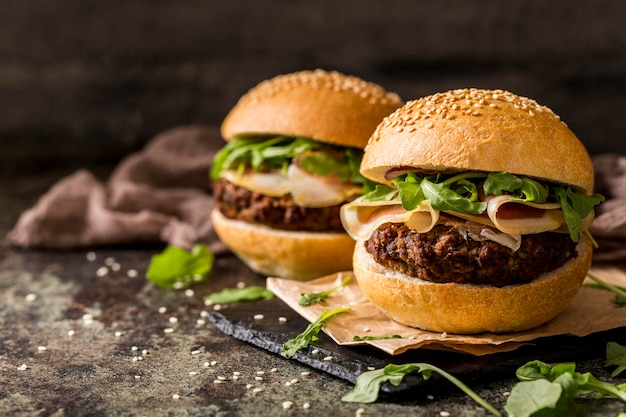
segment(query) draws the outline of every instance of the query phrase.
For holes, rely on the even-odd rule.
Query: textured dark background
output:
[[[334,69],[380,83],[408,99],[451,88],[464,87],[502,88],[531,97],[553,109],[576,132],[592,154],[611,151],[626,153],[626,3],[622,0],[580,1],[487,0],[430,2],[410,0],[287,1],[115,0],[99,2],[79,0],[5,0],[0,6],[0,161],[23,159],[30,161],[77,159],[88,161],[113,160],[141,147],[149,138],[167,128],[190,123],[219,124],[240,95],[265,78],[295,70],[319,68]]]

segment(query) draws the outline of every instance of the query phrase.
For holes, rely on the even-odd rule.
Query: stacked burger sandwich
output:
[[[344,227],[356,241],[353,270],[362,292],[394,320],[407,325],[433,331],[465,334],[526,330],[547,322],[566,308],[577,293],[591,264],[592,240],[587,230],[593,219],[593,207],[604,199],[592,192],[594,179],[591,161],[583,145],[570,129],[548,108],[530,99],[502,90],[462,89],[436,94],[406,103],[381,123],[366,146],[360,172],[367,178],[381,184],[373,191],[345,205],[341,213]]]
[[[216,156],[211,173],[216,204],[211,218],[217,234],[232,251],[253,270],[262,274],[301,280],[309,279],[352,268],[353,241],[344,231],[339,214],[341,205],[363,194],[367,181],[359,172],[363,147],[381,120],[402,104],[399,97],[377,85],[356,77],[334,72],[315,70],[281,75],[260,83],[243,96],[223,121],[221,132],[227,144]]]

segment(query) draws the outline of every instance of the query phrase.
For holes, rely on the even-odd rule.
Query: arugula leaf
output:
[[[221,292],[210,294],[204,297],[204,301],[207,301],[219,304],[233,303],[238,302],[245,302],[261,300],[270,300],[274,298],[274,294],[264,287],[258,286],[250,286],[242,288],[237,288],[223,289]]]
[[[510,415],[521,416],[559,416],[564,414],[575,398],[581,395],[592,393],[620,399],[626,403],[626,392],[622,391],[619,387],[599,380],[590,373],[580,373],[575,371],[575,363],[564,363],[552,365],[536,360],[528,363],[517,369],[516,374],[520,382],[514,386],[504,408]],[[540,392],[545,392],[546,398]]]
[[[615,377],[625,370],[626,370],[626,346],[622,346],[615,342],[608,342],[606,348],[606,361],[605,366],[611,366],[615,365],[618,366],[610,376]]]
[[[395,199],[398,195],[398,190],[385,184],[373,183],[373,187],[367,192],[365,192],[363,196],[359,197],[359,201],[367,202],[380,201],[391,201]]]
[[[518,417],[545,416],[545,417],[558,415],[548,410],[557,410],[566,407],[561,401],[563,390],[561,385],[552,383],[544,379],[525,381],[517,383],[512,389],[505,405],[504,408],[508,415]]]
[[[445,183],[438,184],[429,181],[428,179],[424,178],[421,183],[421,188],[424,195],[430,202],[431,206],[437,210],[447,210],[477,214],[483,213],[487,206],[486,202],[476,202],[477,193],[473,193],[469,197],[458,192],[459,188],[455,190],[451,188]]]
[[[501,416],[501,413],[458,379],[445,371],[433,365],[425,363],[410,363],[401,365],[389,364],[380,369],[364,372],[358,376],[353,390],[349,392],[342,397],[343,402],[374,403],[378,398],[380,388],[384,382],[388,382],[395,386],[399,386],[405,376],[416,371],[420,373],[425,380],[428,380],[433,372],[442,376],[459,388],[472,399],[496,416]]]
[[[576,193],[570,188],[565,189],[557,186],[554,190],[555,196],[561,207],[566,224],[567,224],[571,239],[575,242],[578,242],[580,237],[580,221],[590,213],[594,206],[605,200],[603,196],[599,194],[595,194],[591,196],[586,196],[580,193]]]
[[[329,295],[335,291],[343,287],[350,281],[351,277],[349,274],[341,283],[340,285],[334,287],[322,292],[318,293],[301,293],[301,297],[299,301],[299,305],[304,306],[310,306],[319,303],[324,302]]]
[[[304,155],[300,161],[302,167],[312,173],[321,176],[337,175],[340,179],[357,183],[362,183],[366,181],[359,171],[363,150],[325,144],[308,138],[279,136],[270,138],[238,137],[229,142],[215,156],[211,170],[211,179],[218,179],[221,172],[230,169],[242,171],[248,167],[258,172],[262,169],[280,169],[286,171],[293,158],[299,155]],[[315,152],[320,150],[327,150],[331,152]]]
[[[308,325],[304,331],[293,339],[289,340],[283,344],[281,354],[283,357],[290,358],[296,354],[298,350],[305,348],[310,344],[308,343],[318,340],[318,333],[327,323],[333,316],[349,311],[349,306],[328,311],[324,311],[320,317]]]
[[[167,246],[163,252],[152,256],[150,264],[145,276],[155,285],[161,288],[168,289],[183,289],[197,283],[206,282],[210,271],[213,265],[214,257],[213,253],[203,244],[196,244],[190,251],[174,246]]]
[[[403,337],[401,335],[393,334],[389,334],[391,335],[375,336],[361,336],[355,335],[352,340],[355,341],[369,341],[378,340],[395,339],[399,339]]]

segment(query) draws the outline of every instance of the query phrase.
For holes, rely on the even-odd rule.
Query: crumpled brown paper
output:
[[[214,253],[224,252],[225,248],[214,234],[209,216],[214,204],[210,191],[209,171],[214,155],[224,144],[218,129],[207,126],[186,126],[166,131],[157,136],[141,151],[130,155],[120,162],[105,185],[87,170],[81,170],[59,181],[30,209],[24,212],[6,238],[11,244],[22,247],[63,249],[141,243],[160,243],[165,242],[188,249],[196,242],[207,242]]]
[[[385,315],[362,294],[355,279],[351,279],[345,287],[331,293],[324,303],[320,303],[310,306],[299,306],[299,300],[302,293],[322,292],[340,285],[345,277],[351,275],[350,270],[305,282],[296,282],[285,279],[271,277],[267,278],[267,288],[304,318],[311,322],[317,319],[323,312],[347,306],[351,307],[349,312],[336,315],[331,318],[323,330],[339,345],[368,344],[391,355],[400,354],[410,349],[425,348],[456,351],[478,356],[495,353],[511,351],[540,338],[560,335],[585,336],[593,333],[626,326],[626,307],[617,307],[614,303],[614,294],[608,291],[583,286],[568,308],[548,323],[527,331],[501,334],[486,333],[475,335],[463,335],[439,333],[419,330],[394,322]],[[614,266],[592,267],[590,272],[599,278],[614,285],[626,287],[626,271]],[[396,333],[400,338],[353,342],[354,336],[384,336]]]

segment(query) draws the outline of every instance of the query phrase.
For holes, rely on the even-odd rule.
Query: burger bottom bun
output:
[[[556,270],[542,275],[530,283],[502,287],[449,283],[434,283],[410,277],[377,264],[367,251],[362,241],[357,242],[355,249],[353,271],[361,290],[367,298],[393,320],[405,325],[431,331],[461,334],[473,334],[485,332],[501,333],[527,330],[545,323],[555,317],[568,306],[579,290],[591,264],[592,246],[588,238],[583,237],[577,246],[578,256]]]
[[[299,280],[308,280],[338,272],[352,269],[352,259],[355,243],[346,233],[293,232],[275,229],[262,225],[243,222],[226,218],[218,209],[213,209],[211,216],[214,228],[219,238],[234,254],[254,271],[269,276],[273,276]]]

